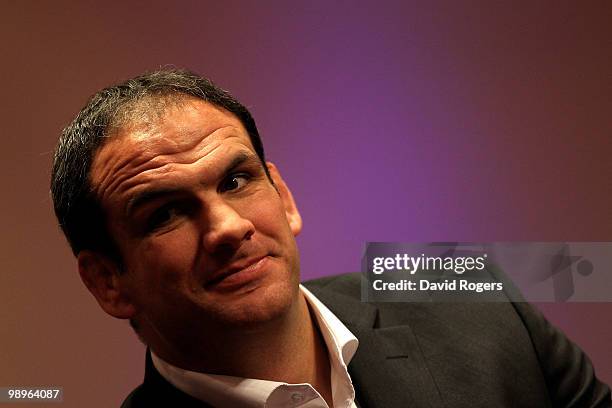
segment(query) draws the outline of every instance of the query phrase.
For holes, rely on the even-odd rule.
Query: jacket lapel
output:
[[[145,376],[143,384],[140,391],[135,394],[131,402],[127,407],[150,407],[154,406],[167,407],[198,408],[209,408],[211,406],[182,392],[164,379],[156,369],[152,361],[149,349],[147,347],[145,369]]]
[[[357,402],[360,407],[411,407],[439,407],[444,405],[426,364],[418,342],[410,326],[406,324],[389,327],[378,327],[381,320],[386,321],[383,310],[372,304],[362,303],[358,296],[345,295],[347,288],[344,282],[340,282],[340,287],[330,280],[324,286],[307,285],[315,294],[353,333],[359,339],[359,347],[348,368],[356,391]],[[350,291],[355,293],[355,288]]]

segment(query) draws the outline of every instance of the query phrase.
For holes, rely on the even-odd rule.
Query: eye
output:
[[[244,173],[236,174],[231,175],[225,179],[224,179],[219,188],[220,192],[235,190],[239,189],[243,187],[249,182],[250,176]]]
[[[153,212],[151,216],[147,219],[147,230],[152,231],[156,230],[171,223],[173,221],[180,215],[180,210],[177,206],[171,205],[165,205]]]

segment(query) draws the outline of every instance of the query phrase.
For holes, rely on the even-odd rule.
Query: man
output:
[[[294,237],[301,231],[302,221],[292,196],[275,165],[265,160],[263,147],[253,117],[238,101],[202,77],[183,71],[158,71],[98,92],[65,130],[56,150],[51,186],[56,214],[77,259],[80,277],[106,313],[129,321],[148,347],[145,380],[124,402],[125,407],[166,406],[189,407],[216,406],[242,407],[469,406],[605,406],[610,403],[610,390],[596,379],[585,355],[526,305],[363,304],[359,300],[359,277],[348,275],[299,285],[299,257]]]

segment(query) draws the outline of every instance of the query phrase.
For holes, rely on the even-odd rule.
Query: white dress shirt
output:
[[[207,374],[180,369],[164,361],[153,353],[151,353],[153,364],[163,377],[181,391],[216,407],[247,408],[278,408],[282,407],[319,408],[330,408],[320,394],[309,383],[293,384],[264,380]],[[300,288],[316,317],[316,321],[327,347],[330,360],[333,408],[357,408],[354,402],[355,392],[347,368],[358,347],[358,340],[331,311],[301,284]]]

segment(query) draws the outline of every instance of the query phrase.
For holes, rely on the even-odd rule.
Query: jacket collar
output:
[[[375,407],[404,406],[439,407],[444,405],[438,390],[426,364],[420,343],[407,319],[396,316],[398,308],[388,308],[383,304],[363,303],[360,298],[360,275],[346,275],[336,279],[326,279],[320,282],[304,283],[355,335],[359,341],[359,346],[355,355],[349,366],[349,372],[357,393],[357,401],[360,406]],[[401,315],[410,313],[411,304],[404,304]],[[386,322],[396,322],[396,325],[386,325]]]

